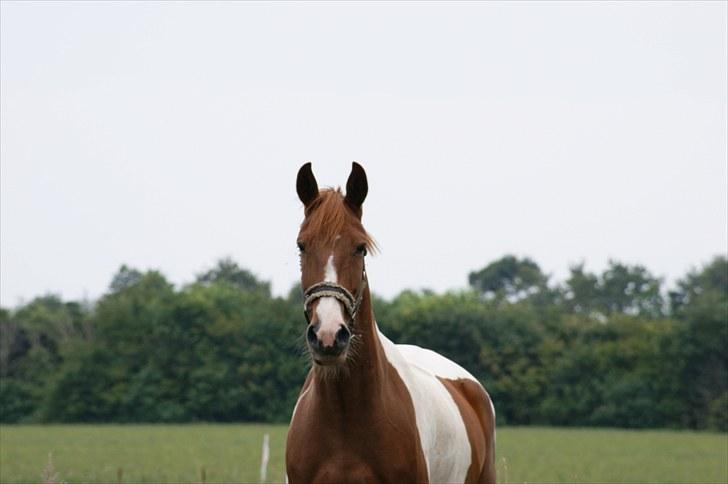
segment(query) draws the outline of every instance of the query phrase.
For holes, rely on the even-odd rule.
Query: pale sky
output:
[[[116,3],[2,2],[0,9],[0,304],[11,307],[49,291],[70,299],[99,297],[120,265],[159,269],[178,285],[228,255],[285,294],[299,276],[295,238],[303,213],[295,192],[295,175],[302,162],[311,161],[320,186],[344,185],[353,159],[366,168],[370,187],[363,221],[382,249],[367,262],[373,291],[390,298],[404,288],[459,289],[467,285],[467,274],[508,253],[530,256],[559,281],[573,263],[585,261],[588,269],[601,271],[609,258],[641,264],[670,281],[728,249],[728,87],[727,3],[409,3]]]

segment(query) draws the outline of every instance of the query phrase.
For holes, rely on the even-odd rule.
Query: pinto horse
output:
[[[286,447],[286,470],[288,482],[295,483],[388,482],[393,483],[495,483],[495,412],[488,394],[478,381],[463,368],[435,352],[415,346],[395,344],[380,332],[374,317],[365,266],[365,257],[375,244],[361,224],[362,206],[368,190],[366,175],[360,164],[354,163],[343,195],[340,189],[319,189],[309,162],[298,171],[297,193],[304,205],[305,217],[298,236],[305,315],[307,320],[306,341],[312,364],[293,412]]]

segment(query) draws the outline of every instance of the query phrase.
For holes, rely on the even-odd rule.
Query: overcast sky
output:
[[[726,250],[728,243],[727,3],[466,3],[462,4],[124,3],[1,2],[0,235],[0,303],[7,307],[50,291],[66,298],[99,297],[122,262],[141,269],[158,268],[173,282],[182,284],[226,254],[273,284],[274,293],[285,294],[299,276],[295,239],[303,212],[295,192],[295,175],[302,162],[311,161],[320,186],[344,185],[353,159],[366,168],[370,189],[364,208],[364,224],[380,244],[381,253],[369,260],[370,284],[377,293],[391,297],[404,288],[456,289],[466,287],[468,273],[507,253],[530,256],[558,280],[565,276],[569,265],[584,260],[588,269],[603,270],[609,257],[642,265],[670,281]]]

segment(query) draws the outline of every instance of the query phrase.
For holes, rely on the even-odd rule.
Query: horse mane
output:
[[[318,195],[305,209],[305,219],[302,225],[301,237],[320,245],[333,245],[337,237],[345,228],[353,232],[353,236],[360,238],[366,245],[368,251],[373,252],[378,249],[375,241],[366,231],[355,213],[347,204],[340,188],[325,188],[320,190]]]

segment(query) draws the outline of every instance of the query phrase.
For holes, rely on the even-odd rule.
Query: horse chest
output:
[[[390,483],[394,484],[405,483],[419,484],[427,481],[426,474],[418,471],[417,462],[409,462],[399,456],[394,456],[388,453],[378,460],[370,455],[364,455],[360,453],[346,452],[337,452],[322,460],[315,468],[311,468],[306,475],[313,476],[310,480],[302,478],[301,482],[324,483]],[[299,482],[291,478],[291,483]]]
[[[404,459],[402,455],[387,453],[378,458],[371,455],[339,450],[302,463],[292,463],[287,470],[290,484],[303,483],[364,483],[371,482],[396,484],[401,483],[410,483],[417,484],[427,482],[426,468],[417,462]]]
[[[397,412],[380,408],[375,412],[348,416],[337,413],[324,406],[319,406],[305,398],[299,403],[302,419],[294,418],[289,435],[288,450],[288,475],[290,483],[307,482],[334,482],[338,483],[353,482],[365,482],[420,483],[427,482],[427,468],[419,441],[414,420]]]

